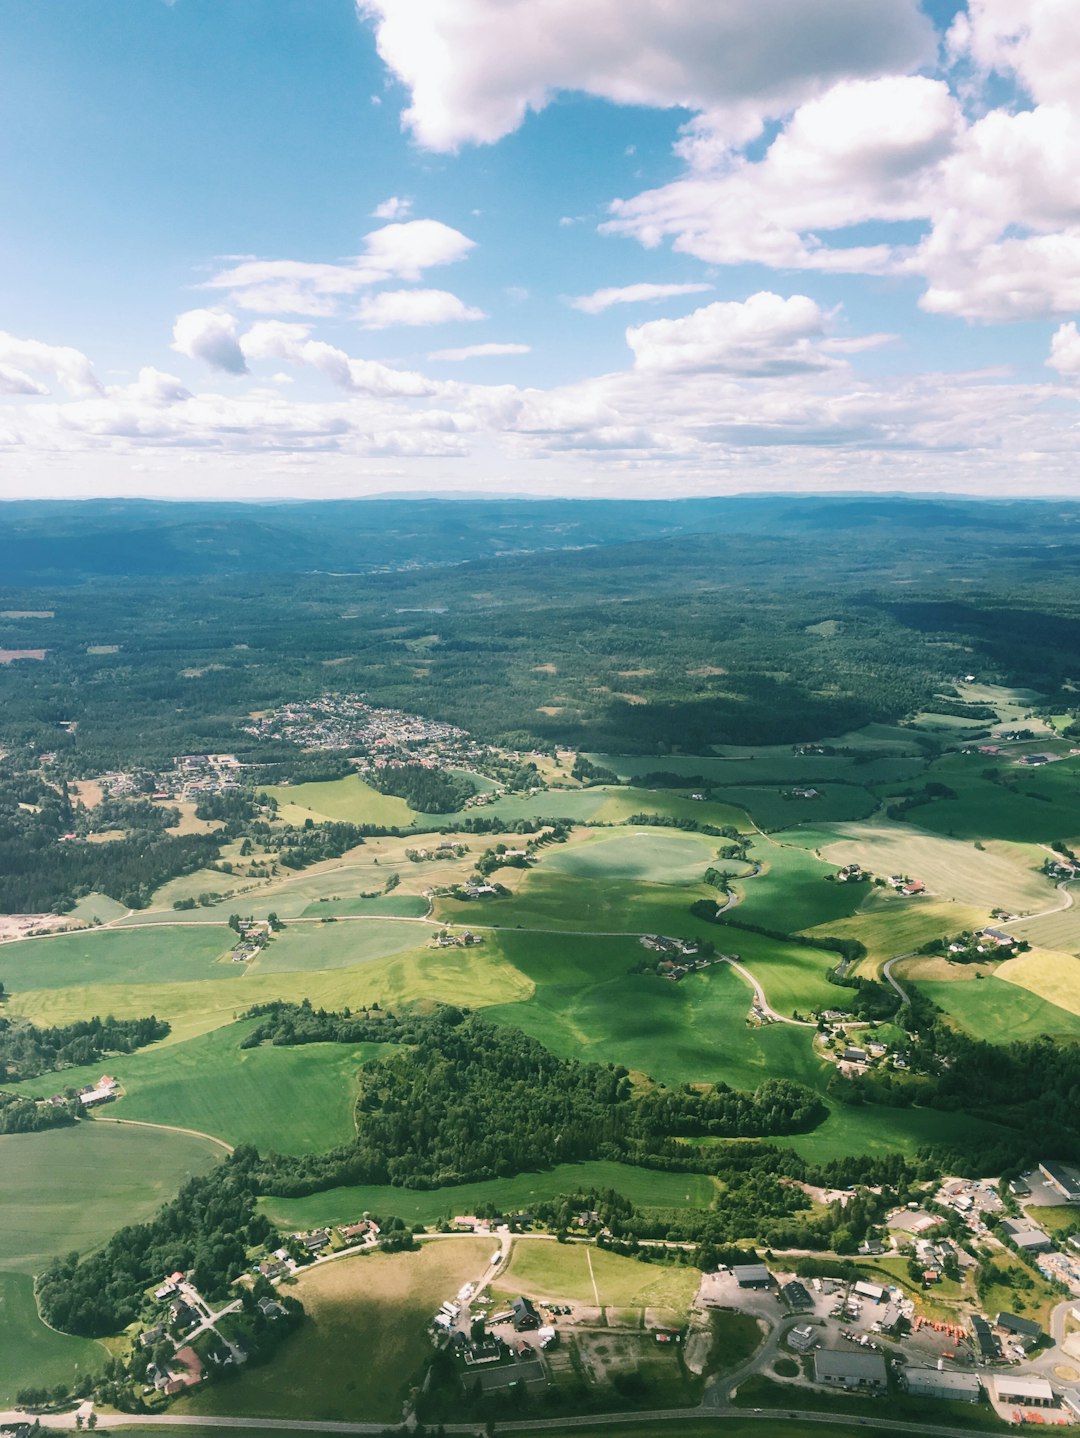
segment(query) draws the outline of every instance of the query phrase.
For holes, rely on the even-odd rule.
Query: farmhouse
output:
[[[1080,1181],[1072,1171],[1056,1161],[1044,1161],[1039,1164],[1040,1171],[1049,1184],[1068,1201],[1073,1202],[1080,1201]]]
[[[79,1099],[83,1107],[89,1107],[114,1099],[119,1089],[119,1085],[116,1079],[108,1075],[103,1075],[95,1085],[85,1087],[79,1090]]]
[[[916,1396],[944,1400],[951,1399],[973,1403],[978,1401],[982,1385],[978,1375],[933,1368],[908,1367],[904,1371],[904,1379],[909,1393]]]
[[[880,1353],[861,1350],[818,1350],[814,1356],[815,1381],[844,1389],[879,1392],[884,1391],[887,1385],[887,1370],[884,1356]]]

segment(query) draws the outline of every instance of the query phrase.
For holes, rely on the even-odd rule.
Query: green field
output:
[[[348,968],[416,948],[430,940],[433,930],[420,923],[386,921],[362,919],[333,924],[303,923],[287,924],[284,931],[274,936],[249,967],[252,974],[269,975],[278,973],[324,971],[337,968]]]
[[[859,972],[877,973],[883,961],[915,950],[932,940],[983,927],[990,922],[989,911],[926,898],[907,899],[876,888],[868,898],[863,911],[851,917],[830,920],[810,932],[818,936],[847,937],[857,939],[868,949],[868,956]]]
[[[541,862],[545,873],[555,873],[600,884],[610,880],[682,885],[698,883],[706,868],[714,862],[716,842],[703,836],[647,828],[592,835],[585,841],[559,846],[546,852]]]
[[[469,1214],[484,1200],[498,1204],[505,1211],[526,1211],[537,1201],[591,1189],[614,1189],[640,1207],[671,1208],[709,1208],[717,1198],[715,1181],[705,1175],[668,1173],[611,1162],[597,1161],[559,1165],[548,1171],[433,1190],[415,1190],[386,1186],[341,1187],[295,1199],[269,1197],[259,1201],[271,1219],[288,1231],[353,1220],[366,1212],[397,1216],[409,1223],[435,1224],[440,1219]]]
[[[650,772],[663,771],[692,777],[701,776],[720,798],[727,787],[740,785],[813,786],[848,782],[862,785],[906,779],[926,768],[924,760],[915,750],[909,733],[874,725],[872,729],[831,742],[862,751],[851,755],[795,754],[790,746],[724,747],[724,756],[669,755],[662,758],[632,756],[590,755],[595,762],[616,772],[622,780],[631,780]],[[892,751],[868,760],[866,749]]]
[[[391,1422],[400,1418],[402,1403],[432,1350],[425,1329],[443,1301],[453,1298],[464,1282],[481,1277],[492,1251],[492,1240],[469,1237],[429,1241],[416,1253],[360,1255],[323,1265],[302,1274],[285,1289],[303,1302],[308,1318],[269,1365],[248,1371],[233,1382],[212,1386],[176,1403],[175,1412],[185,1415],[210,1414],[334,1421]]]
[[[998,755],[949,755],[930,768],[926,778],[946,784],[958,795],[955,799],[938,799],[913,811],[912,819],[920,828],[960,839],[994,839],[1035,844],[1061,840],[1070,842],[1080,835],[1078,804],[1080,797],[1080,759],[1066,758],[1036,769],[1015,763],[1020,752],[1011,746]],[[1029,746],[1035,752],[1061,751],[1062,745],[1053,743]],[[983,776],[992,770],[1000,776],[996,783]]]
[[[0,1270],[37,1273],[53,1258],[74,1249],[85,1252],[101,1243],[123,1224],[143,1221],[173,1196],[186,1178],[209,1169],[223,1155],[220,1147],[205,1139],[168,1131],[85,1121],[71,1128],[36,1134],[0,1137]]]
[[[820,925],[827,925],[854,913],[870,896],[867,884],[828,882],[826,876],[835,876],[837,867],[825,863],[803,847],[757,839],[749,855],[762,865],[762,873],[735,885],[741,900],[736,917],[741,920],[792,933]],[[730,867],[723,861],[718,861],[718,868]]]
[[[405,800],[394,796],[381,794],[356,775],[348,775],[338,780],[283,786],[267,786],[265,793],[277,800],[282,818],[302,823],[305,817],[354,823],[409,828],[417,817]]]
[[[919,989],[973,1037],[993,1042],[1031,1040],[1046,1034],[1063,1041],[1077,1041],[1080,1037],[1080,1017],[1015,984],[991,976],[977,982],[919,981]],[[903,968],[898,975],[903,982]]]
[[[40,1320],[34,1297],[33,1280],[30,1274],[0,1271],[0,1407],[12,1405],[18,1390],[31,1384],[51,1388],[61,1383],[71,1384],[81,1374],[100,1371],[107,1357],[107,1351],[96,1342],[61,1334],[49,1328]]]
[[[818,797],[810,799],[785,797],[786,789],[761,785],[737,785],[715,791],[729,802],[747,811],[759,827],[769,832],[785,831],[796,826],[867,818],[878,806],[879,800],[868,790],[852,783],[831,783],[821,788]]]
[[[329,915],[348,916],[362,915],[369,916],[423,917],[428,909],[428,901],[420,895],[403,893],[396,891],[373,898],[323,898],[308,904],[303,911],[302,917],[321,917]]]
[[[388,1051],[388,1046],[320,1044],[240,1049],[240,1041],[255,1024],[247,1020],[171,1046],[156,1045],[139,1053],[109,1059],[109,1068],[123,1086],[123,1097],[99,1111],[95,1125],[113,1119],[136,1120],[209,1133],[232,1146],[251,1142],[263,1152],[300,1153],[319,1152],[351,1139],[358,1070],[365,1061]],[[95,1080],[103,1068],[100,1062],[87,1068],[66,1070],[62,1077],[65,1085],[81,1085]],[[43,1080],[34,1079],[11,1087],[40,1093]],[[56,1086],[56,1075],[44,1082]]]
[[[203,928],[179,927],[165,931],[150,927],[138,929],[99,929],[24,941],[4,948],[3,977],[6,988],[15,995],[24,990],[65,989],[72,986],[122,983],[132,985],[148,985],[185,980],[223,980],[236,974],[230,965],[215,963],[233,944],[236,936],[224,925]]]
[[[685,1316],[700,1284],[700,1271],[691,1267],[648,1263],[615,1254],[588,1243],[560,1243],[544,1238],[520,1238],[515,1241],[510,1263],[492,1282],[492,1290],[504,1293],[523,1293],[537,1300],[563,1301],[603,1307],[661,1309]]]
[[[989,1142],[1012,1132],[965,1114],[924,1108],[885,1108],[872,1105],[850,1107],[837,1104],[832,1107],[829,1118],[811,1133],[784,1137],[776,1142],[793,1149],[809,1161],[822,1163],[856,1154],[881,1155],[898,1151],[912,1155],[922,1146],[966,1140],[983,1133]]]
[[[121,917],[128,912],[126,906],[104,894],[92,893],[81,898],[68,913],[66,917],[91,922],[97,921],[103,923]]]

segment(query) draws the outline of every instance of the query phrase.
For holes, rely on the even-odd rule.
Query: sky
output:
[[[0,498],[115,496],[263,499],[458,492],[636,498],[794,490],[1072,496],[1080,489],[1080,6],[1074,0],[439,0],[5,0],[0,9]]]

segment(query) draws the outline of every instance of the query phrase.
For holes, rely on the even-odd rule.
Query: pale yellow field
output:
[[[1057,912],[1024,922],[1016,926],[1017,936],[1026,939],[1031,945],[1076,955],[1080,953],[1080,906],[1075,902],[1069,907]],[[1054,902],[1060,902],[1059,894]]]
[[[1080,959],[1069,954],[1046,949],[1033,949],[1029,952],[1004,962],[996,971],[996,977],[1026,989],[1075,1014],[1080,1014]]]
[[[1037,871],[1046,854],[1039,847],[989,840],[981,851],[970,842],[944,838],[903,824],[853,822],[830,825],[838,839],[821,851],[824,859],[838,865],[857,861],[877,875],[905,874],[926,884],[930,897],[989,910],[997,906],[1014,913],[1032,913],[1053,906],[1058,900],[1051,882]]]
[[[817,935],[855,938],[866,946],[868,955],[857,972],[868,977],[876,974],[886,959],[915,950],[932,939],[986,926],[990,922],[989,911],[954,902],[945,902],[929,899],[895,899],[883,901],[851,917],[829,921],[806,932]]]

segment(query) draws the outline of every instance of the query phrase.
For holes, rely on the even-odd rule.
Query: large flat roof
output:
[[[933,1368],[915,1368],[905,1368],[904,1373],[909,1390],[915,1392],[926,1390],[947,1391],[964,1394],[978,1393],[982,1383],[976,1374],[950,1371]]]
[[[994,1374],[991,1380],[999,1400],[1005,1398],[1026,1401],[1052,1402],[1054,1398],[1053,1390],[1048,1380],[1035,1376],[1025,1376],[1006,1374]]]
[[[878,1381],[884,1385],[886,1381],[886,1364],[883,1355],[877,1352],[860,1350],[823,1350],[815,1352],[815,1370],[818,1376],[825,1378],[848,1379],[855,1381]]]

